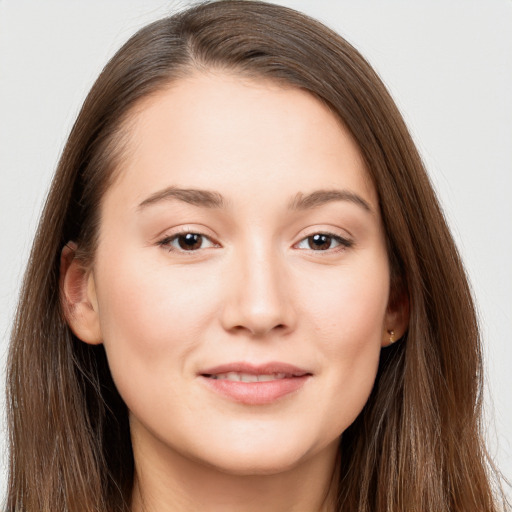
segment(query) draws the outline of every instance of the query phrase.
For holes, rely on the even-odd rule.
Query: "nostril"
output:
[[[283,323],[274,325],[273,327],[268,328],[263,325],[236,325],[231,328],[231,332],[247,332],[251,333],[251,335],[259,337],[263,335],[267,335],[272,331],[277,331],[282,332],[287,330],[287,325]]]

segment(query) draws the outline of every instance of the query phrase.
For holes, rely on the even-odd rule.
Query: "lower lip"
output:
[[[304,376],[280,379],[262,382],[246,382],[232,381],[225,379],[214,379],[202,376],[202,380],[214,391],[236,402],[249,405],[262,405],[269,404],[301,389],[311,375],[304,375]]]

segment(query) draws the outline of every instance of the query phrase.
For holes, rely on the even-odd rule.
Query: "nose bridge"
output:
[[[237,250],[233,267],[233,292],[226,305],[225,326],[229,329],[246,330],[255,336],[261,336],[275,329],[283,331],[292,327],[293,321],[293,315],[290,298],[287,293],[286,278],[286,271],[283,261],[283,256],[273,243],[262,243],[261,238],[258,243],[248,243]]]

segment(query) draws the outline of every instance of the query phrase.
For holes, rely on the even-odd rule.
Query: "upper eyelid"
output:
[[[314,235],[319,234],[326,235],[338,241],[341,247],[346,248],[353,247],[354,243],[353,239],[348,237],[343,236],[333,233],[325,231],[318,231],[308,235],[300,238],[297,242],[293,244],[294,247],[298,245]],[[314,249],[310,249],[311,251],[316,252],[327,252],[332,249],[337,249],[335,248],[331,248],[323,251],[315,251]]]
[[[197,234],[201,235],[213,240],[217,240],[218,236],[210,229],[205,226],[201,225],[185,224],[181,224],[171,228],[167,228],[159,233],[155,238],[157,242],[166,238],[170,238],[181,235],[190,233]]]
[[[351,232],[346,229],[341,228],[333,226],[327,226],[323,227],[321,226],[313,225],[300,230],[300,231],[295,237],[297,241],[296,243],[316,234],[323,234],[338,238],[345,240],[354,241],[354,237]]]

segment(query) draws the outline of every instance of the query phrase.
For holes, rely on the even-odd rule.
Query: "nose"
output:
[[[291,282],[286,271],[285,265],[280,256],[271,250],[249,254],[245,253],[239,255],[230,267],[228,291],[222,313],[222,322],[224,329],[230,332],[244,332],[254,337],[262,338],[272,333],[286,334],[295,328],[296,319]]]

